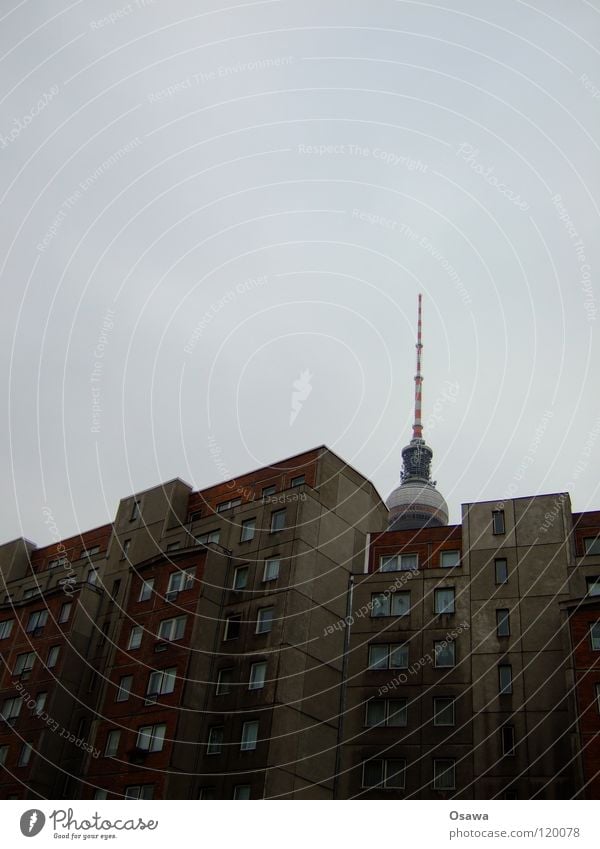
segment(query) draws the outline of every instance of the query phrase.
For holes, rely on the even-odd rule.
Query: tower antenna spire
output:
[[[416,345],[417,353],[417,368],[415,378],[415,399],[414,412],[413,439],[422,439],[422,382],[423,380],[421,370],[422,338],[422,293],[418,294],[418,308],[417,341]]]

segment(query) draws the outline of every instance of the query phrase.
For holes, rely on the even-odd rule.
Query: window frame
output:
[[[404,697],[387,699],[385,698],[374,698],[368,699],[365,705],[364,727],[368,728],[389,727],[407,727],[408,723],[408,699]],[[383,703],[383,720],[380,722],[369,722],[369,709],[378,702]],[[398,715],[403,715],[404,722],[393,722],[389,721]],[[391,706],[396,703],[402,703],[401,709],[392,712]]]
[[[209,728],[206,747],[206,755],[219,755],[223,753],[224,739],[224,725],[214,725]],[[216,741],[212,739],[215,736],[220,737]],[[216,733],[220,731],[220,735]]]
[[[433,788],[437,790],[445,791],[456,790],[456,758],[433,758]],[[441,786],[440,783],[441,777],[450,771],[451,769],[452,780],[452,784]],[[440,769],[440,765],[444,763],[451,765],[444,769]]]
[[[492,531],[493,535],[503,535],[506,533],[505,510],[492,510]]]
[[[266,681],[266,676],[269,662],[263,660],[259,661],[251,662],[248,683],[248,691],[255,691],[264,689]],[[255,671],[259,667],[263,668],[262,678],[256,678]]]
[[[500,663],[498,666],[498,693],[500,696],[513,694],[513,683],[512,664],[504,663]],[[504,670],[508,670],[508,679],[503,685],[502,679]]]
[[[48,608],[44,608],[31,612],[29,615],[25,631],[28,634],[34,633],[35,636],[37,631],[40,635],[47,622],[48,616]]]
[[[223,667],[217,671],[217,678],[215,684],[215,695],[229,695],[232,691],[234,667]],[[223,680],[223,673],[229,673],[231,677],[228,681]]]
[[[155,578],[153,577],[148,579],[141,581],[137,602],[145,602],[151,599],[154,590]]]
[[[456,640],[447,640],[433,640],[434,658],[434,668],[447,669],[456,667]],[[450,648],[452,657],[452,663],[447,664],[443,663],[439,663],[439,654],[441,650],[436,649],[437,646],[443,646],[443,651]]]
[[[368,647],[368,662],[367,671],[378,671],[396,669],[405,669],[409,667],[410,652],[409,643],[370,643]],[[375,666],[371,659],[372,651],[386,649],[386,666]],[[407,661],[401,665],[391,665],[392,658],[397,653],[399,649],[402,649]]]
[[[184,638],[187,624],[187,614],[168,618],[160,621],[157,633],[157,639],[162,641],[171,643],[176,642]],[[168,635],[163,633],[163,629],[169,631]]]
[[[150,753],[154,753],[163,751],[167,727],[167,723],[161,722],[140,726],[137,731],[136,742],[136,749]],[[141,745],[143,736],[148,737],[148,745]]]
[[[260,720],[248,720],[242,723],[242,731],[240,739],[240,752],[253,751],[257,749],[259,738],[260,724]],[[254,730],[254,734],[249,736],[247,732],[250,728]]]
[[[507,558],[494,558],[495,578],[495,584],[499,586],[505,584],[509,582],[509,573],[508,562]],[[505,577],[499,580],[499,573],[501,576],[501,569],[505,569],[504,573]]]
[[[277,557],[272,557],[264,559],[264,565],[262,583],[267,583],[278,580],[280,572],[281,564],[281,558]],[[275,574],[271,576],[269,574],[269,564],[276,563],[277,565]]]
[[[306,481],[305,474],[301,474],[290,478],[290,488],[294,488],[300,486],[305,485]]]
[[[440,568],[448,569],[455,568],[459,567],[461,563],[461,553],[460,549],[448,549],[440,551],[440,559],[439,557]],[[449,564],[444,564],[444,557],[449,555],[456,555],[456,562]]]
[[[12,619],[7,619],[0,622],[0,640],[4,639],[8,639],[11,635],[14,624],[14,618]]]
[[[15,664],[12,675],[18,677],[31,672],[34,667],[36,658],[36,651],[31,652],[22,652],[18,654],[15,660]],[[21,662],[21,657],[24,660]]]
[[[46,665],[47,669],[52,669],[56,667],[58,660],[60,656],[61,645],[54,645],[49,648],[47,656]]]
[[[271,512],[270,521],[270,533],[272,534],[280,532],[286,529],[286,523],[285,525],[287,509],[285,508],[281,508]],[[280,524],[280,519],[282,520],[282,524]]]
[[[600,576],[586,576],[586,595],[591,598],[600,596]],[[598,591],[591,592],[594,587]]]
[[[144,630],[142,626],[135,625],[131,627],[128,638],[127,649],[129,651],[131,651],[139,649],[142,643]],[[133,645],[134,641],[137,644]]]
[[[497,638],[504,639],[511,636],[510,619],[510,608],[496,608],[496,632]]]
[[[165,668],[152,670],[149,675],[146,690],[146,699],[148,700],[154,696],[158,697],[172,694],[175,690],[177,679],[177,667],[174,666]],[[151,687],[151,682],[159,680],[159,687]],[[165,688],[170,685],[170,689]]]
[[[58,624],[64,624],[69,621],[71,615],[72,605],[73,603],[69,601],[62,604],[59,613]]]
[[[456,611],[456,594],[454,586],[443,586],[434,588],[434,613],[437,615],[453,615]],[[451,599],[451,609],[446,609],[446,606],[439,604],[438,599],[441,598],[444,593],[448,594],[449,592]]]
[[[28,767],[31,761],[31,756],[33,752],[33,745],[27,742],[23,742],[20,750],[18,759],[17,764],[18,767]]]
[[[246,589],[248,585],[248,581],[250,572],[248,564],[245,564],[235,567],[234,571],[232,584],[231,589],[235,591],[241,591]],[[238,577],[240,575],[245,575],[245,579],[242,585],[240,586],[237,585]]]
[[[600,554],[600,535],[593,537],[583,537],[584,551],[584,556],[592,556]],[[592,550],[597,547],[596,551]]]
[[[501,751],[503,757],[515,757],[516,738],[515,731],[515,726],[512,724],[502,725],[500,730],[501,734]],[[510,732],[508,736],[510,737],[510,745],[507,745],[506,734],[505,732]]]
[[[119,748],[121,733],[120,729],[113,729],[108,731],[104,749],[104,757],[108,757],[112,758],[116,757]]]
[[[434,727],[455,727],[456,723],[456,698],[453,696],[435,696],[433,699],[433,723]],[[439,721],[440,714],[447,709],[451,706],[452,722],[443,722]],[[440,702],[446,702],[448,703],[445,708],[439,708],[438,703]]]
[[[133,680],[133,675],[130,674],[120,677],[117,686],[117,690],[115,696],[115,702],[119,703],[127,702],[132,694]],[[124,683],[128,681],[128,685]]]
[[[251,517],[241,522],[240,533],[240,543],[252,541],[255,537],[256,533],[256,517]],[[246,533],[249,528],[250,532],[250,536]]]
[[[242,615],[240,614],[233,614],[226,616],[225,623],[223,641],[238,639],[241,633]],[[237,632],[231,636],[230,632],[232,623],[238,626],[232,630]]]
[[[261,635],[271,633],[273,626],[275,607],[271,605],[271,606],[259,608],[257,612],[255,635]],[[270,613],[270,617],[264,618],[267,613]],[[269,625],[267,628],[261,627],[265,624]]]
[[[393,555],[380,555],[379,560],[379,571],[383,573],[387,573],[403,571],[412,572],[418,571],[419,567],[419,558],[418,553],[414,553],[404,552],[404,553]],[[398,564],[396,568],[384,568],[384,561],[394,561]],[[414,558],[414,565],[403,565],[403,561],[410,559]]]

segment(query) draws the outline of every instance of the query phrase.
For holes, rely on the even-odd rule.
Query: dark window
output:
[[[496,558],[494,562],[495,564],[495,580],[496,584],[502,584],[508,582],[508,571],[507,560],[503,558]]]
[[[596,576],[592,577],[586,577],[587,593],[588,596],[600,596],[600,576]]]
[[[236,639],[240,636],[241,620],[241,614],[227,617],[225,624],[224,640]]]
[[[496,615],[497,637],[508,637],[510,634],[510,614],[509,609],[496,609]]]
[[[130,521],[134,521],[140,517],[141,506],[141,502],[138,500],[134,500],[130,517]]]
[[[511,665],[505,664],[498,665],[499,693],[502,695],[512,694],[513,691],[512,686],[512,669]]]
[[[514,756],[515,739],[515,730],[513,725],[506,725],[501,728],[502,754],[505,756]]]
[[[434,641],[434,649],[435,667],[441,668],[444,667],[455,667],[455,643],[447,640],[443,640],[441,641]]]
[[[305,476],[303,475],[298,475],[300,476],[293,477],[290,483],[292,488],[293,487],[300,486],[304,484],[305,482]]]
[[[444,790],[450,790],[455,789],[455,759],[434,759],[434,780],[433,785],[435,789]]]
[[[505,533],[505,518],[503,510],[499,510],[495,511],[492,511],[492,518],[493,534],[497,535]]]
[[[589,537],[584,539],[585,555],[595,555],[600,554],[600,536],[595,537]]]
[[[437,697],[433,699],[434,715],[434,726],[455,726],[455,717],[454,698],[450,697]]]

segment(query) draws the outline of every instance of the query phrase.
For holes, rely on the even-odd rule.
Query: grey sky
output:
[[[449,503],[451,521],[459,521],[460,502],[570,489],[575,510],[599,508],[600,401],[598,395],[598,182],[600,98],[600,6],[587,2],[355,2],[77,2],[53,2],[2,4],[0,140],[3,395],[8,407],[2,422],[3,540],[24,535],[41,544],[49,542],[41,508],[49,505],[64,536],[112,519],[119,498],[178,475],[198,488],[324,443],[373,481],[384,498],[397,482],[401,449],[411,434],[417,292],[424,292],[424,418],[439,488]],[[293,385],[303,374],[312,389],[290,426]],[[208,450],[211,437],[218,446],[219,460]]]

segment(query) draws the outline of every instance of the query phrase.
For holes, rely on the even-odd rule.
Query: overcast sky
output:
[[[324,443],[372,481],[384,499],[398,481],[401,448],[411,437],[417,293],[424,293],[424,435],[434,451],[433,473],[457,523],[462,502],[570,490],[574,510],[599,509],[600,399],[598,388],[599,240],[600,6],[581,0],[411,2],[331,0],[76,2],[2,0],[0,25],[1,375],[6,411],[1,423],[2,541],[23,535],[42,545],[51,541],[41,510],[49,508],[63,537],[111,520],[121,497],[178,476],[198,489]]]

